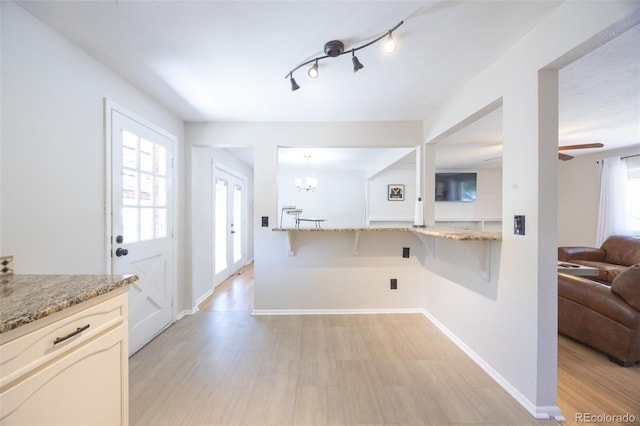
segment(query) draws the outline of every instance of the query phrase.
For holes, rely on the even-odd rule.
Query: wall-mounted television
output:
[[[477,173],[467,172],[462,173],[436,173],[435,178],[435,201],[458,201],[467,202],[476,200],[477,186]]]

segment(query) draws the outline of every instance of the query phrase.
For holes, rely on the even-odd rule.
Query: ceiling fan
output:
[[[597,148],[601,148],[605,146],[601,143],[590,143],[586,144],[568,145],[558,147],[558,151],[575,150],[580,149]],[[567,161],[572,159],[575,157],[570,155],[559,152],[558,154],[558,158],[563,161]]]
[[[582,149],[597,148],[601,148],[605,145],[601,143],[589,143],[587,144],[567,145],[558,147],[559,151],[573,150]],[[559,160],[566,161],[573,159],[575,157],[570,155],[559,152],[558,156]],[[490,158],[483,160],[486,162],[495,160],[502,159],[502,156],[499,156]]]

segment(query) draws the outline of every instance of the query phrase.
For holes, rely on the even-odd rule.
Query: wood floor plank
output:
[[[423,316],[418,314],[396,315],[250,316],[249,302],[240,299],[252,295],[252,290],[240,287],[252,286],[251,269],[223,284],[227,293],[217,290],[213,297],[202,305],[202,311],[179,321],[130,358],[130,421],[132,425],[221,425],[441,425],[545,426],[558,424],[552,420],[535,420],[475,363]],[[576,424],[575,414],[581,412],[620,414],[631,412],[640,420],[640,385],[640,365],[625,369],[611,363],[602,355],[561,336],[559,342],[559,404],[570,425]]]

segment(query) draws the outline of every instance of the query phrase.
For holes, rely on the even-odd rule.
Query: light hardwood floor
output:
[[[606,414],[611,416],[627,414],[634,417],[635,421],[609,421],[590,423],[601,425],[640,425],[640,362],[631,367],[621,367],[608,360],[605,354],[587,347],[580,343],[564,336],[560,335],[558,345],[558,405],[567,421],[564,425],[580,425],[588,422],[582,420],[587,412],[595,416]]]
[[[535,420],[499,386],[423,316],[418,314],[297,316],[251,316],[253,296],[253,269],[249,266],[217,288],[213,296],[199,307],[202,311],[175,324],[130,358],[130,421],[132,425],[508,425],[557,425],[554,420]],[[640,419],[638,385],[635,392],[621,392],[616,387],[640,372],[639,368],[623,369],[588,353],[573,341],[560,338],[559,393],[563,413],[571,423],[575,412],[622,414],[633,409]],[[603,376],[583,364],[592,362],[603,364]],[[612,379],[604,389],[588,382],[607,378]],[[631,398],[627,406],[612,403]],[[588,405],[594,397],[602,405]]]

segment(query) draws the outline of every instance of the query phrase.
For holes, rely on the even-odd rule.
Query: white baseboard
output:
[[[214,293],[215,287],[212,288],[202,295],[196,300],[196,310],[198,306]]]
[[[412,314],[417,313],[422,314],[425,310],[418,308],[400,308],[396,309],[378,308],[372,308],[368,309],[254,309],[251,314],[255,316],[268,315],[342,315],[365,314]]]
[[[538,419],[545,419],[552,418],[558,421],[562,422],[566,420],[562,415],[558,406],[536,406],[490,365],[469,347],[437,319],[426,310],[422,310],[422,313],[468,356],[491,377],[521,405],[534,417]]]
[[[182,319],[184,317],[188,315],[193,315],[200,311],[199,310],[197,306],[196,306],[188,310],[184,310],[178,313],[176,319],[176,321],[178,321]]]

